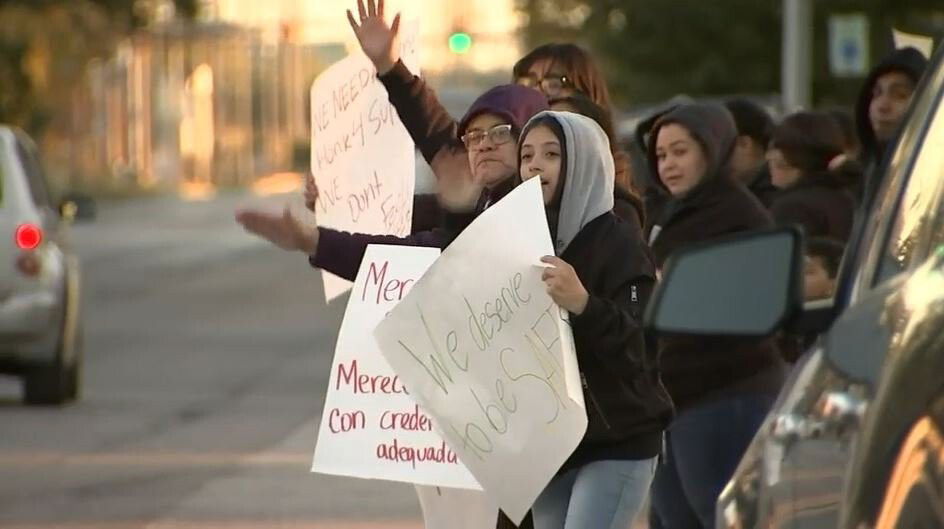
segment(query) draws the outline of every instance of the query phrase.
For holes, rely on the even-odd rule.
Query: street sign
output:
[[[854,14],[832,15],[829,20],[829,56],[830,70],[833,75],[839,77],[862,77],[868,72],[869,42],[869,23],[867,17],[863,14]]]

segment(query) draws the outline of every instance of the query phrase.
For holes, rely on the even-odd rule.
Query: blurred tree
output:
[[[147,8],[158,3],[151,0],[0,0],[0,122],[18,126],[37,137],[55,117],[67,116],[72,92],[63,88],[79,85],[89,60],[111,56],[120,40],[133,30],[148,23],[155,10]],[[197,14],[197,0],[174,0],[177,16],[192,18]]]
[[[691,0],[518,0],[519,7],[525,16],[525,42],[529,47],[552,41],[573,41],[586,46],[595,53],[608,77],[615,100],[623,105],[661,101],[679,93],[701,96],[723,95],[739,93],[770,94],[779,92],[781,55],[781,0],[724,0],[717,2]],[[944,4],[937,0],[814,0],[814,99],[831,103],[848,102],[862,79],[832,79],[828,65],[828,16],[835,13],[863,12],[870,20],[873,62],[890,50],[890,27],[925,34],[940,34],[944,29]]]

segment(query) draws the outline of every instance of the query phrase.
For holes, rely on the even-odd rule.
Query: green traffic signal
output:
[[[472,48],[472,38],[469,34],[462,32],[458,32],[451,35],[448,42],[450,51],[457,54],[465,54]]]

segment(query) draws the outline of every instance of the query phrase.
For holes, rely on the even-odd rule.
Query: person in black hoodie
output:
[[[680,94],[673,97],[660,105],[637,124],[632,139],[627,146],[632,160],[636,162],[633,168],[633,172],[639,182],[639,188],[643,190],[642,199],[645,205],[646,217],[647,222],[644,227],[647,236],[651,231],[653,222],[659,218],[664,208],[670,200],[671,196],[660,182],[654,168],[648,163],[647,156],[648,146],[650,142],[652,129],[659,118],[681,105],[694,103],[694,99],[684,94]]]
[[[738,133],[731,161],[734,177],[746,185],[765,207],[769,207],[778,191],[770,182],[771,175],[766,162],[766,151],[775,126],[772,117],[763,107],[746,98],[732,98],[724,103],[734,119]]]
[[[666,433],[667,453],[653,483],[651,528],[714,528],[716,500],[773,403],[784,380],[785,368],[773,341],[713,336],[659,339],[661,375],[679,413]],[[721,105],[693,104],[678,107],[659,118],[654,127],[649,145],[649,160],[661,184],[672,197],[650,232],[650,243],[660,269],[677,249],[724,235],[772,226],[772,219],[754,195],[732,177],[729,161],[737,133],[731,114]]]
[[[889,145],[896,137],[917,86],[927,66],[927,60],[921,52],[911,46],[895,50],[870,72],[859,94],[855,108],[856,127],[858,132],[861,149],[859,160],[865,170],[865,181],[858,185],[856,191],[860,201],[866,204],[870,202],[878,184],[872,177],[882,163]]]
[[[647,496],[662,443],[662,434],[672,415],[672,403],[660,380],[657,351],[647,348],[641,322],[642,313],[655,282],[655,268],[640,227],[625,222],[613,213],[614,162],[604,130],[589,118],[574,113],[549,111],[536,115],[525,128],[519,147],[521,180],[540,178],[555,254],[541,259],[550,266],[543,275],[550,295],[558,305],[569,312],[590,424],[582,442],[533,505],[535,529],[594,529],[604,527],[629,527]]]
[[[774,132],[768,153],[772,182],[781,191],[771,204],[771,212],[776,222],[782,225],[798,224],[803,227],[807,237],[827,237],[843,242],[849,239],[857,203],[849,187],[862,178],[858,162],[846,160],[842,132],[834,118],[828,114],[811,112],[799,112],[786,117]]]

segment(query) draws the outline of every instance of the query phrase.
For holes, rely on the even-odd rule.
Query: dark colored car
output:
[[[944,48],[938,50],[916,94],[902,132],[886,165],[873,176],[881,180],[875,195],[867,198],[842,263],[834,300],[804,305],[801,300],[803,236],[791,227],[743,235],[681,251],[669,264],[647,314],[648,324],[659,333],[767,336],[783,331],[819,337],[799,360],[776,403],[719,500],[716,525],[720,528],[944,528]]]

